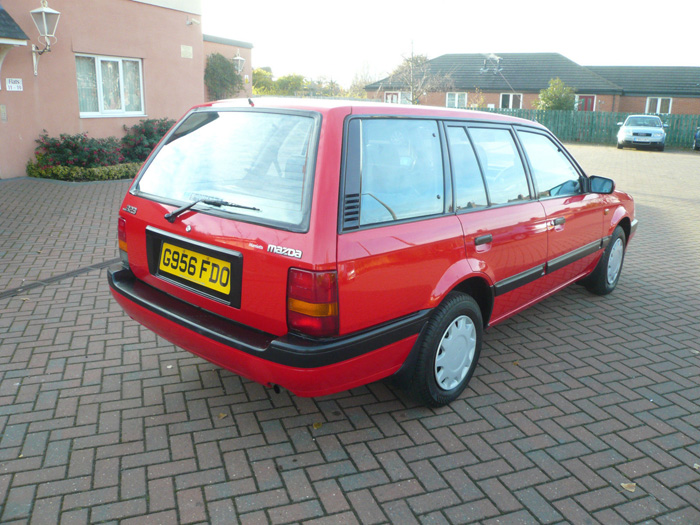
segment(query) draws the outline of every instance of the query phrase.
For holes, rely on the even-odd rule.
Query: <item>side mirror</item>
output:
[[[592,176],[589,178],[590,186],[590,190],[592,193],[609,194],[613,192],[615,188],[615,184],[613,180],[608,178],[597,176]]]
[[[623,122],[619,122],[618,121],[617,126],[622,126],[623,124]]]

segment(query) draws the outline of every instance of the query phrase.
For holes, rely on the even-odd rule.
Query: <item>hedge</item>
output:
[[[27,163],[26,172],[31,177],[35,177],[66,181],[101,181],[133,178],[152,150],[175,122],[170,118],[142,120],[131,128],[124,126],[126,134],[121,140],[114,137],[98,138],[88,137],[87,133],[69,134],[61,134],[57,137],[50,137],[45,129],[36,141],[35,158]]]
[[[28,162],[26,170],[29,177],[46,178],[55,180],[81,182],[88,181],[98,181],[128,179],[133,178],[138,172],[141,166],[141,163],[127,163],[105,166],[93,167],[89,168],[70,166],[52,166],[40,168],[38,164],[31,161]]]

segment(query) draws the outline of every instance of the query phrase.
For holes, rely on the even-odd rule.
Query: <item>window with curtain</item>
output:
[[[501,108],[510,109],[522,109],[522,94],[510,93],[502,93],[501,96]]]
[[[467,92],[448,92],[446,95],[446,107],[451,108],[467,108]]]
[[[659,114],[671,114],[672,98],[653,97],[648,97],[647,102],[646,113]]]
[[[144,115],[142,80],[142,60],[100,56],[76,55],[76,69],[80,114],[85,117],[100,116],[131,115]]]

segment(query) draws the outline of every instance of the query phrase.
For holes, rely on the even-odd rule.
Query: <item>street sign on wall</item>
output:
[[[9,91],[23,91],[23,86],[22,79],[20,78],[6,78],[6,90]]]

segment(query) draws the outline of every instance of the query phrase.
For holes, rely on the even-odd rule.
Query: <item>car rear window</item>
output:
[[[228,204],[211,208],[246,218],[245,220],[264,223],[292,229],[304,229],[308,223],[315,153],[316,119],[311,115],[250,111],[196,111],[183,120],[156,153],[135,186],[135,192],[155,199],[174,204],[186,204],[202,199],[218,199]]]

